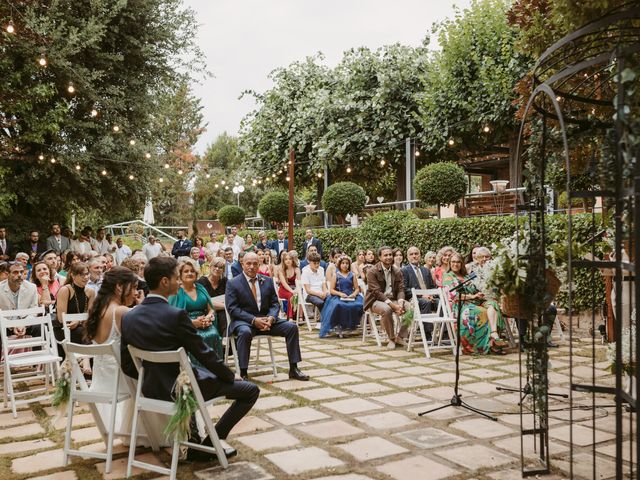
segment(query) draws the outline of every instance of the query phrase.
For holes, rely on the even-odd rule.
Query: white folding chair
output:
[[[227,325],[226,342],[224,356],[224,360],[228,365],[229,356],[233,354],[236,375],[240,375],[239,359],[238,358],[236,344],[236,337],[230,330],[231,318],[228,312],[225,303],[225,313],[227,317]],[[260,351],[262,339],[266,338],[270,355],[272,368],[274,377],[277,377],[277,366],[272,344],[272,337],[268,335],[257,335],[254,339],[256,346],[256,356],[255,363],[256,369],[259,365],[260,359]]]
[[[309,302],[306,302],[303,293],[303,286],[299,280],[296,280],[296,291],[298,298],[298,306],[296,314],[296,322],[299,326],[304,320],[310,333],[313,329],[309,313],[308,308],[311,308],[314,313],[314,319],[318,319],[319,313],[317,307]]]
[[[208,408],[223,397],[218,397],[205,401],[193,372],[192,367],[183,347],[175,351],[155,352],[144,351],[129,345],[128,348],[135,366],[138,371],[138,380],[135,397],[135,403],[127,468],[127,479],[131,476],[133,467],[139,468],[170,476],[170,480],[176,479],[180,447],[184,446],[209,453],[215,453],[222,467],[227,469],[228,463],[225,453],[210,416]],[[176,412],[176,406],[174,402],[148,398],[143,395],[142,390],[145,374],[144,362],[163,364],[179,363],[182,371],[186,372],[198,405],[198,410],[202,416],[205,428],[213,446],[211,447],[174,438],[171,465],[171,469],[140,461],[135,459],[139,413],[148,412],[171,416]]]
[[[62,324],[64,336],[64,340],[71,343],[71,331],[68,324],[75,323],[85,323],[88,319],[88,313],[78,313],[74,314],[62,313]]]
[[[45,307],[35,307],[27,309],[11,310],[0,311],[0,332],[4,365],[4,375],[3,396],[5,408],[9,397],[14,418],[17,418],[17,406],[49,399],[51,395],[48,391],[49,383],[54,384],[61,359],[58,355],[50,315],[45,312]],[[40,326],[40,335],[26,338],[11,338],[7,333],[7,329],[23,328],[32,326]],[[22,391],[15,391],[14,386],[18,381],[29,382],[44,379],[44,385],[36,388]],[[34,367],[30,372],[12,373],[12,368],[23,368]],[[47,392],[38,396],[30,396],[36,393]],[[29,397],[20,400],[15,397]],[[37,367],[43,367],[41,372]]]
[[[278,294],[279,288],[278,286],[275,278],[272,278],[273,286],[274,286],[274,290],[278,299],[279,305],[280,306],[279,317],[282,318],[286,319],[287,313],[284,308],[284,301]]]
[[[407,344],[407,349],[409,352],[412,348],[417,328],[419,328],[426,357],[431,359],[431,351],[443,349],[451,350],[455,355],[455,320],[452,316],[448,308],[449,304],[444,291],[440,288],[424,290],[412,288],[412,305],[414,312],[414,316],[410,331],[409,340]],[[435,312],[427,313],[424,314],[420,312],[419,303],[419,297],[426,296],[439,297],[438,306]],[[431,340],[428,340],[425,324],[429,324],[433,326],[431,334]],[[448,339],[444,339],[445,330],[448,335]]]

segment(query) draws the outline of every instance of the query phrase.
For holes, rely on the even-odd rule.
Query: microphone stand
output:
[[[461,322],[462,300],[462,287],[474,279],[475,275],[469,277],[450,291],[457,291],[458,311],[456,321],[456,338],[455,361],[455,374],[454,393],[449,403],[440,406],[417,414],[421,416],[449,407],[460,407],[482,416],[490,420],[497,421],[497,418],[490,415],[470,405],[463,401],[459,392],[460,360],[460,330]]]

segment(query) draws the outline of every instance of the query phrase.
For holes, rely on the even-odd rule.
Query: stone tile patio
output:
[[[518,386],[518,354],[462,359],[461,393],[470,405],[496,413],[499,421],[493,422],[466,411],[451,407],[423,416],[418,413],[447,403],[453,394],[454,365],[450,353],[442,352],[427,360],[420,348],[413,352],[380,350],[372,341],[363,345],[358,337],[318,339],[315,332],[300,331],[305,370],[312,376],[312,382],[290,382],[283,367],[274,380],[268,364],[250,373],[263,392],[255,408],[234,430],[228,442],[240,451],[225,472],[216,463],[180,463],[178,478],[229,480],[309,479],[320,480],[516,479],[520,477],[520,422],[517,394],[497,391],[496,386]],[[0,409],[0,479],[19,480],[30,478],[68,480],[91,478],[125,478],[127,447],[117,444],[112,474],[104,475],[104,461],[76,458],[65,468],[62,463],[65,419],[54,420],[52,408],[46,404],[33,404],[20,410],[18,419],[13,419],[8,409]],[[595,437],[590,415],[574,410],[574,454],[583,463],[573,471],[576,478],[589,477],[591,470],[591,450],[595,438],[599,479],[614,476],[615,439],[612,430],[613,408],[600,408],[608,414],[597,419]],[[569,417],[567,411],[554,411],[550,418],[551,453],[553,474],[542,478],[557,479],[568,477]],[[105,451],[87,408],[80,405],[74,418],[73,444],[85,450]],[[551,351],[551,391],[567,392],[568,361],[566,347]],[[165,450],[156,455],[141,448],[138,455],[154,463],[168,465],[171,457]],[[274,349],[280,365],[286,366],[286,350],[281,340],[274,340]],[[559,409],[568,405],[565,399],[551,399],[550,408]],[[211,411],[214,417],[226,409],[226,404],[217,404]],[[158,478],[153,473],[141,473],[134,478]],[[577,372],[584,375],[591,363],[584,363]],[[611,404],[611,398],[603,395],[601,404]],[[597,376],[606,375],[604,361]]]

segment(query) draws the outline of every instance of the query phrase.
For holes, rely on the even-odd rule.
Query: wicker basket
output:
[[[503,315],[514,318],[527,319],[531,319],[531,312],[527,311],[525,305],[524,296],[519,295],[502,296],[500,305]],[[555,297],[560,287],[560,281],[552,270],[547,269],[545,273],[546,289],[544,309],[548,308]]]

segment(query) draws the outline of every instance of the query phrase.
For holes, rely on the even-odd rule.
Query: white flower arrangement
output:
[[[637,358],[637,345],[635,344],[636,332],[636,310],[634,309],[631,316],[631,325],[623,328],[620,340],[619,342],[608,343],[606,355],[610,363],[609,370],[614,374],[617,370],[616,358],[617,344],[620,343],[622,362],[622,371],[630,375],[634,375],[637,364],[636,366],[635,358],[630,357],[632,352]]]

